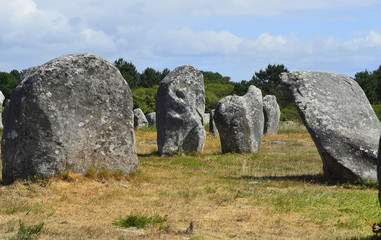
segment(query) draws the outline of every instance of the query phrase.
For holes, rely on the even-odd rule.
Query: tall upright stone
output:
[[[143,112],[140,108],[138,108],[133,110],[134,118],[134,128],[137,129],[141,129],[148,126],[148,121],[145,116]]]
[[[147,120],[149,125],[152,126],[156,126],[156,112],[150,112],[152,113],[148,113],[146,114],[146,118]]]
[[[264,121],[262,95],[261,90],[252,85],[249,88],[247,93],[243,96],[239,96],[235,95],[226,97],[220,100],[216,107],[215,112],[214,120],[217,126],[220,137],[222,152],[255,153],[257,152],[262,140],[263,135]]]
[[[217,127],[214,120],[215,110],[213,110],[215,109],[211,110],[210,115],[209,131],[209,133],[216,137],[219,137],[219,135]]]
[[[128,173],[137,169],[138,161],[135,146],[135,140],[133,128],[132,95],[129,87],[116,67],[104,59],[91,54],[76,54],[59,57],[42,65],[26,70],[10,101],[6,122],[1,142],[2,148],[3,180],[10,182],[18,178],[24,179],[35,176],[50,177],[58,174],[65,169],[78,173],[85,173],[89,167],[101,168]]]
[[[303,121],[311,136],[318,150],[323,162],[323,168],[326,175],[333,179],[339,179],[349,181],[360,179],[364,180],[369,179],[377,180],[377,166],[378,144],[381,132],[381,125],[361,87],[351,78],[341,74],[326,73],[320,72],[303,72],[281,73],[281,79],[294,97],[296,105]]]
[[[276,96],[272,95],[266,95],[263,99],[263,107],[265,123],[264,124],[264,134],[271,135],[277,134],[279,125],[280,117],[280,110],[279,106],[277,102]]]
[[[203,124],[203,116],[205,109],[205,101],[204,82],[202,73],[192,66],[188,65],[184,65],[176,68],[165,77],[159,87],[156,100],[157,140],[159,153],[163,156],[181,153],[200,152],[203,150],[206,136]]]

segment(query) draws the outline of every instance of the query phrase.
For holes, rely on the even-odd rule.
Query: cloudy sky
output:
[[[343,73],[352,76],[359,71],[377,69],[381,64],[381,1],[377,0],[216,0],[159,0],[68,0],[64,1],[42,0],[0,0],[0,71],[21,70],[44,63],[58,56],[74,53],[89,52],[103,57],[112,62],[121,57],[133,63],[141,73],[148,66],[162,71],[166,66],[171,70],[180,65],[189,64],[206,71],[217,71],[226,76],[231,76],[233,81],[249,80],[255,72],[265,68],[269,64],[283,64],[291,71],[305,70]]]

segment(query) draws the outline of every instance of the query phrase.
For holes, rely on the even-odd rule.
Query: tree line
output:
[[[279,77],[280,73],[290,71],[282,64],[269,64],[266,68],[254,73],[250,80],[243,80],[239,82],[233,82],[229,76],[224,76],[217,72],[205,71],[201,71],[204,77],[205,91],[205,108],[207,112],[215,108],[216,104],[224,97],[230,95],[244,95],[250,85],[254,85],[262,90],[262,95],[275,95],[282,112],[283,120],[298,120],[299,116],[294,105],[293,98],[284,87]],[[119,70],[131,89],[133,96],[134,108],[141,108],[144,113],[155,111],[155,100],[158,87],[160,83],[170,71],[167,67],[161,71],[148,67],[143,72],[139,73],[134,64],[123,59],[119,58],[113,63]],[[381,64],[378,69],[373,71],[366,70],[355,74],[354,79],[361,86],[372,105],[376,105],[381,104]],[[0,72],[0,89],[6,98],[10,98],[20,79],[22,71],[13,70],[10,72]],[[381,106],[373,106],[377,114],[381,115]]]

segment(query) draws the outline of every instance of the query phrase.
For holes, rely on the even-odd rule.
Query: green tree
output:
[[[234,84],[234,93],[240,96],[242,96],[246,94],[249,87],[249,86],[253,84],[251,81],[242,80],[241,82],[235,83]]]
[[[140,81],[141,79],[140,84],[139,86],[145,88],[150,88],[156,85],[159,85],[161,81],[161,74],[160,72],[155,70],[152,68],[149,67],[144,70],[145,71],[141,74]]]
[[[282,109],[294,103],[292,95],[289,93],[282,83],[280,79],[280,74],[284,72],[289,72],[287,68],[283,64],[277,65],[273,65],[269,64],[265,70],[261,70],[258,72],[256,72],[252,78],[253,85],[254,85],[262,90],[262,96],[269,95],[275,95],[279,104]]]
[[[223,98],[229,95],[233,95],[234,93],[234,85],[228,84],[209,83],[211,84],[205,84],[205,111],[208,112],[216,107],[217,103]]]
[[[11,75],[19,82],[21,77],[21,73],[17,70],[13,70],[10,72],[10,76]]]
[[[4,95],[6,99],[10,99],[14,91],[18,84],[19,79],[21,74],[16,70],[11,71],[11,73],[1,72],[0,73],[0,90]]]
[[[167,75],[171,72],[170,71],[168,68],[165,68],[160,74],[160,79],[163,80],[166,76]]]
[[[123,58],[120,58],[114,62],[114,64],[119,70],[131,89],[133,89],[139,87],[140,83],[140,75],[135,66],[130,62],[126,62]]]
[[[355,80],[361,87],[369,100],[371,104],[377,104],[381,103],[381,91],[380,93],[381,87],[381,64],[378,69],[372,72],[370,72],[367,70],[355,74]]]
[[[139,108],[146,114],[155,111],[155,101],[157,93],[158,86],[157,85],[151,88],[141,88],[133,89],[132,92],[134,109]]]
[[[207,84],[213,83],[224,84],[232,84],[234,83],[230,82],[230,77],[226,76],[222,76],[221,74],[217,72],[205,71],[201,71],[204,77],[204,83]]]
[[[246,94],[247,90],[250,85],[253,85],[261,89],[263,96],[268,95],[275,95],[279,104],[282,109],[288,106],[293,104],[293,98],[291,94],[287,90],[281,82],[279,75],[284,72],[289,72],[287,68],[283,64],[277,65],[273,65],[269,64],[265,70],[261,70],[255,73],[250,81],[243,80],[240,84],[235,84],[235,91],[237,95],[242,95]]]

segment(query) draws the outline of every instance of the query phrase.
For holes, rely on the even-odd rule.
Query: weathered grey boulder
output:
[[[146,114],[146,118],[148,122],[149,125],[152,126],[156,126],[156,112],[153,112]]]
[[[378,153],[378,146],[381,130],[381,126],[369,102],[360,86],[351,78],[341,74],[337,74],[317,72],[296,72],[292,73],[281,73],[281,79],[294,97],[297,108],[305,125],[312,137],[323,161],[323,168],[326,175],[333,179],[339,179],[352,181],[359,178],[363,180],[368,179],[377,179],[376,160]]]
[[[40,66],[31,68],[26,71],[12,96],[1,143],[2,147],[3,180],[10,183],[16,178],[23,179],[37,175],[44,177],[50,177],[58,174],[65,169],[78,173],[85,173],[91,167],[122,171],[128,173],[137,169],[138,164],[133,127],[132,98],[131,91],[117,68],[103,58],[90,54],[63,55]]]
[[[140,108],[138,108],[133,110],[134,118],[134,128],[137,129],[141,129],[148,126],[148,122],[144,114]]]
[[[266,95],[263,99],[264,122],[264,134],[270,135],[277,134],[279,125],[280,117],[280,110],[279,106],[277,102],[276,96],[272,95]]]
[[[165,77],[160,85],[157,93],[156,104],[157,130],[157,139],[159,152],[162,156],[176,154],[183,152],[187,153],[194,152],[202,152],[204,145],[206,136],[203,124],[203,115],[205,111],[205,97],[203,76],[202,73],[192,66],[188,65],[184,65],[176,68]]]
[[[239,96],[235,95],[226,97],[220,100],[216,107],[215,112],[214,120],[217,126],[220,137],[222,152],[255,153],[257,152],[263,137],[264,119],[263,110],[262,95],[261,90],[252,85],[249,88],[247,93],[243,96]]]
[[[203,116],[203,122],[204,126],[208,124],[210,124],[210,113],[204,113]]]
[[[215,110],[212,110],[210,113],[210,117],[209,130],[210,134],[214,135],[215,137],[219,137],[219,135],[217,127],[214,120]]]

